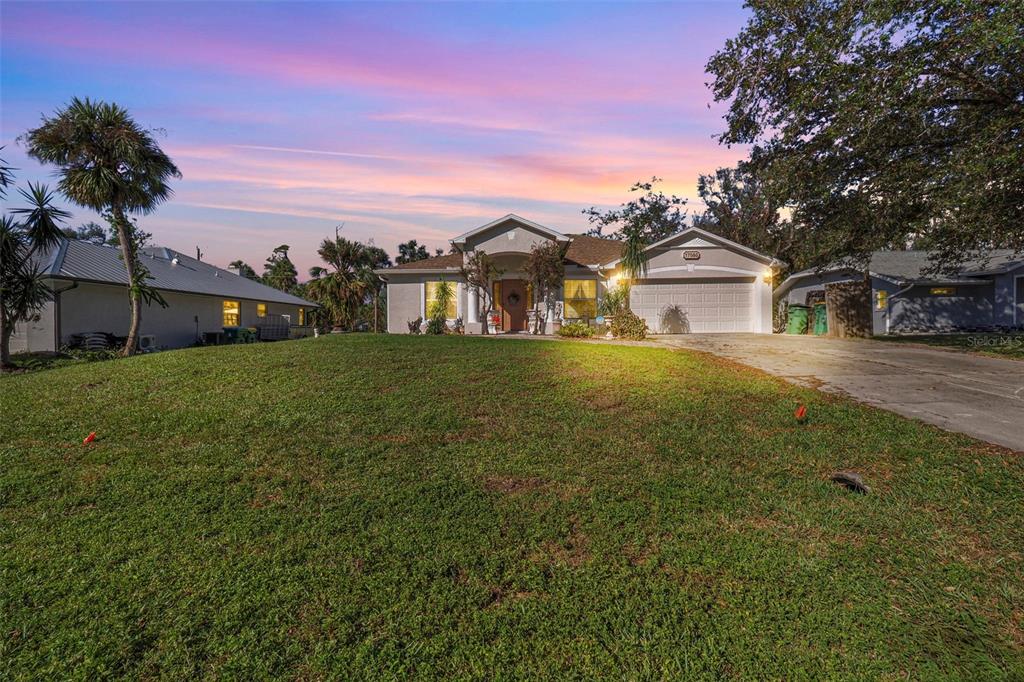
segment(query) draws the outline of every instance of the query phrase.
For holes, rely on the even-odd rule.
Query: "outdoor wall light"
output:
[[[771,284],[773,277],[773,273],[771,269],[769,269],[764,272],[763,277],[763,282]]]

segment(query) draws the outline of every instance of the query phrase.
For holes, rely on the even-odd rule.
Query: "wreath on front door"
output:
[[[519,294],[515,292],[511,292],[507,298],[508,304],[514,306],[518,304],[520,300]]]

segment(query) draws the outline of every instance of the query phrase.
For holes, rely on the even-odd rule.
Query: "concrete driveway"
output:
[[[795,383],[830,392],[842,393],[860,401],[986,441],[1024,452],[1024,361],[996,359],[962,352],[878,341],[829,339],[804,336],[747,334],[694,334],[652,337],[667,345],[705,351],[761,369]]]

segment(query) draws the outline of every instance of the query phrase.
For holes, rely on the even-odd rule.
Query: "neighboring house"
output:
[[[895,333],[962,331],[1024,327],[1024,255],[1007,250],[997,250],[989,253],[985,259],[971,259],[964,263],[954,276],[925,275],[930,262],[928,251],[877,251],[872,254],[868,266],[872,290],[873,330],[875,334]],[[808,270],[796,273],[785,280],[773,294],[776,301],[784,300],[791,304],[806,304],[809,295],[820,295],[827,283],[851,281],[864,278],[864,272],[844,265],[838,265],[820,270]]]
[[[155,348],[173,348],[191,346],[205,333],[222,331],[225,327],[257,326],[263,316],[283,316],[293,327],[293,335],[305,335],[306,314],[317,305],[167,248],[151,247],[140,250],[140,259],[153,277],[148,283],[159,291],[169,305],[165,309],[157,304],[142,307],[141,335],[156,337],[150,340]],[[127,336],[130,320],[126,271],[118,248],[75,240],[63,240],[59,246],[42,257],[39,266],[55,296],[40,312],[38,320],[17,325],[11,341],[11,352],[34,351],[53,351],[72,342],[72,336],[97,332]]]
[[[480,292],[466,285],[460,273],[466,255],[478,250],[488,253],[504,273],[494,287],[495,306],[501,317],[501,330],[509,333],[527,329],[527,310],[533,307],[532,290],[522,269],[533,245],[549,241],[565,245],[565,277],[551,308],[561,312],[561,321],[594,320],[606,290],[622,276],[619,262],[624,246],[620,241],[583,235],[564,234],[511,214],[451,239],[455,253],[375,271],[387,283],[388,331],[407,334],[409,322],[426,317],[441,280],[456,284],[456,295],[446,315],[450,322],[461,317],[469,334],[481,333],[485,319]],[[653,333],[720,332],[772,332],[771,268],[774,259],[700,229],[692,227],[648,247],[648,273],[631,286],[631,308],[645,320]],[[549,307],[540,305],[542,313]]]

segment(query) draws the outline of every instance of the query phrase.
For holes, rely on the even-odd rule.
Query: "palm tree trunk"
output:
[[[3,290],[0,286],[0,370],[9,369],[11,365],[10,356],[9,340],[11,335],[7,328],[4,318],[3,309]]]
[[[11,362],[10,345],[10,341],[13,330],[13,325],[8,325],[4,322],[2,314],[0,317],[0,368],[5,370],[13,368],[13,363]]]
[[[133,355],[137,352],[139,330],[141,322],[141,304],[139,292],[136,286],[136,269],[135,264],[136,246],[129,231],[129,223],[121,206],[116,205],[111,208],[119,239],[122,257],[127,271],[130,308],[131,317],[127,341],[121,353],[125,357]]]

